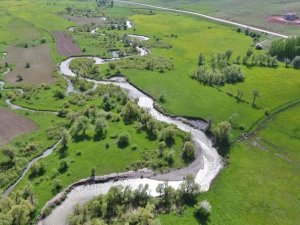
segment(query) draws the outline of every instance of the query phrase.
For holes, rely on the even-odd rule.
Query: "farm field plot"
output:
[[[46,44],[42,44],[35,47],[28,48],[14,47],[12,46],[7,48],[7,57],[1,62],[7,62],[13,66],[12,71],[8,73],[5,77],[6,81],[11,85],[36,85],[44,83],[45,84],[50,84],[54,82],[53,71],[54,73],[54,65],[51,56],[50,49]],[[22,78],[20,80],[19,74]]]
[[[132,2],[137,2],[150,4],[172,8],[188,10],[200,13],[202,13],[228,20],[255,26],[261,28],[269,29],[275,32],[283,33],[292,35],[296,35],[300,34],[299,27],[298,25],[289,25],[273,24],[268,22],[268,18],[273,15],[284,15],[288,10],[292,10],[296,12],[299,17],[300,11],[300,5],[299,1],[295,0],[289,1],[283,1],[265,0],[267,1],[254,0],[250,1],[246,0],[225,0],[215,1],[205,0],[197,1],[183,0],[185,1],[179,0],[172,1],[166,0],[129,0]]]
[[[11,140],[16,137],[23,134],[31,132],[37,129],[37,125],[33,123],[33,122],[22,116],[20,116],[15,113],[11,111],[6,109],[0,108],[0,146],[6,144]]]
[[[56,41],[57,50],[59,53],[60,54],[64,56],[72,56],[80,54],[81,52],[80,48],[73,42],[72,38],[65,33],[61,31],[56,31],[54,33]]]

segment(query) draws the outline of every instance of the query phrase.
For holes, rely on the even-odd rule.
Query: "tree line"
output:
[[[157,198],[150,197],[148,185],[141,185],[136,189],[134,190],[128,186],[119,186],[111,187],[107,194],[96,197],[84,205],[77,205],[73,214],[69,219],[68,224],[70,225],[85,224],[99,224],[103,225],[110,224],[147,225],[159,225],[160,223],[159,219],[157,218],[159,214],[170,213],[182,214],[186,205],[195,205],[195,216],[205,218],[210,214],[211,207],[207,200],[196,205],[198,196],[200,188],[191,175],[188,175],[181,184],[177,190],[173,188],[166,182],[162,183],[157,186],[156,191],[159,195]]]
[[[270,55],[275,56],[280,60],[285,62],[286,64],[287,65],[291,63],[294,68],[300,68],[300,38],[299,36],[297,37],[292,37],[285,39],[281,39],[273,41],[270,47],[269,51]]]

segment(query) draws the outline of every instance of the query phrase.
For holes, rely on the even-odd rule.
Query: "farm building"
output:
[[[286,13],[284,17],[284,20],[289,21],[295,21],[297,18],[296,13],[293,12],[293,11],[289,11],[291,12]]]

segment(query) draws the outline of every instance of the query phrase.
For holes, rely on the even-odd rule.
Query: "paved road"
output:
[[[247,29],[254,31],[260,32],[275,36],[282,38],[287,38],[290,37],[279,33],[277,33],[270,31],[243,24],[234,22],[231,21],[218,18],[203,14],[190,11],[182,10],[175,9],[157,6],[142,3],[126,1],[122,0],[114,0],[117,2],[128,4],[138,5],[151,8],[175,12],[188,14],[198,16],[211,20],[218,22],[232,25]]]

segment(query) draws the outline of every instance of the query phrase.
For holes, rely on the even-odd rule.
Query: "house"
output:
[[[292,12],[294,11],[289,11],[289,12],[285,14],[284,19],[284,20],[289,21],[295,21],[297,18],[296,13]]]

